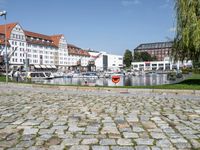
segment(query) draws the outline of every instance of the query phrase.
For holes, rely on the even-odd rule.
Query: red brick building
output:
[[[141,44],[133,50],[135,51],[133,52],[148,52],[152,57],[155,56],[156,56],[157,60],[159,61],[163,61],[165,57],[169,57],[171,53],[173,42],[158,42],[156,43],[147,43]]]

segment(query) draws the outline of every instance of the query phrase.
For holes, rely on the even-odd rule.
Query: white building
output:
[[[76,68],[81,66],[85,68],[88,66],[88,63],[90,59],[90,54],[86,51],[74,45],[70,44],[68,44],[68,67],[74,68],[73,67],[76,69]]]
[[[175,63],[172,63],[174,62],[170,60],[169,57],[167,57],[163,60],[165,61],[155,61],[139,62],[132,62],[133,69],[136,70],[145,70],[143,71],[150,70],[165,70],[180,69],[181,67],[188,66],[192,66],[192,62],[190,61],[186,62],[185,60],[183,63],[179,61]]]
[[[70,69],[82,69],[87,70],[90,66],[92,61],[94,61],[96,66],[96,70],[114,70],[116,71],[123,67],[123,56],[109,54],[105,52],[89,52],[71,44],[68,44],[63,34],[55,35],[46,35],[34,32],[28,31],[23,29],[19,23],[11,23],[4,25],[0,25],[0,56],[4,56],[2,55],[5,54],[5,49],[3,48],[5,44],[5,28],[6,26],[7,49],[8,55],[10,59],[9,62],[9,69],[13,68],[15,69],[22,68],[26,69],[26,62],[28,65],[30,70],[48,70],[52,69],[64,71]]]
[[[123,66],[123,56],[117,55],[109,54],[105,52],[89,51],[90,57],[90,59],[94,61],[95,62],[96,70],[102,71],[105,70],[120,71],[120,70]]]
[[[68,52],[67,47],[67,43],[63,35],[56,35],[50,36],[24,30],[23,29],[18,23],[12,23],[10,24],[6,24],[6,33],[7,41],[8,49],[7,47],[8,54],[12,54],[11,55],[9,63],[9,67],[12,68],[14,67],[17,68],[25,65],[25,60],[28,60],[29,64],[30,67],[36,69],[66,69],[67,60]],[[0,25],[0,35],[5,38],[5,25]],[[0,45],[4,45],[4,43],[0,41]],[[2,53],[6,52],[5,51],[4,49]]]

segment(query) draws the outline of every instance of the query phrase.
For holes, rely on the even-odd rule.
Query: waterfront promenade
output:
[[[189,150],[200,149],[200,91],[172,91],[132,89],[127,94],[125,89],[109,89],[65,87],[30,85],[16,84],[10,83],[7,85],[4,83],[0,83],[0,149],[19,150],[23,149],[36,150],[44,149],[58,150],[62,149],[77,150],[177,150]]]

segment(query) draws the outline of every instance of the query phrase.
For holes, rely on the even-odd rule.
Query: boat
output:
[[[84,72],[86,73],[82,73],[81,76],[83,78],[98,78],[98,74],[97,76],[96,72]]]
[[[51,72],[28,72],[26,76],[26,77],[32,81],[36,81],[48,79],[53,79],[54,77]]]

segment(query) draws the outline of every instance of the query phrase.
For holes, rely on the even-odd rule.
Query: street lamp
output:
[[[5,22],[5,58],[6,72],[6,83],[8,83],[8,64],[7,51],[7,41],[6,32],[7,34],[6,27],[6,18],[7,12],[5,11],[0,11],[0,16],[4,16]]]

